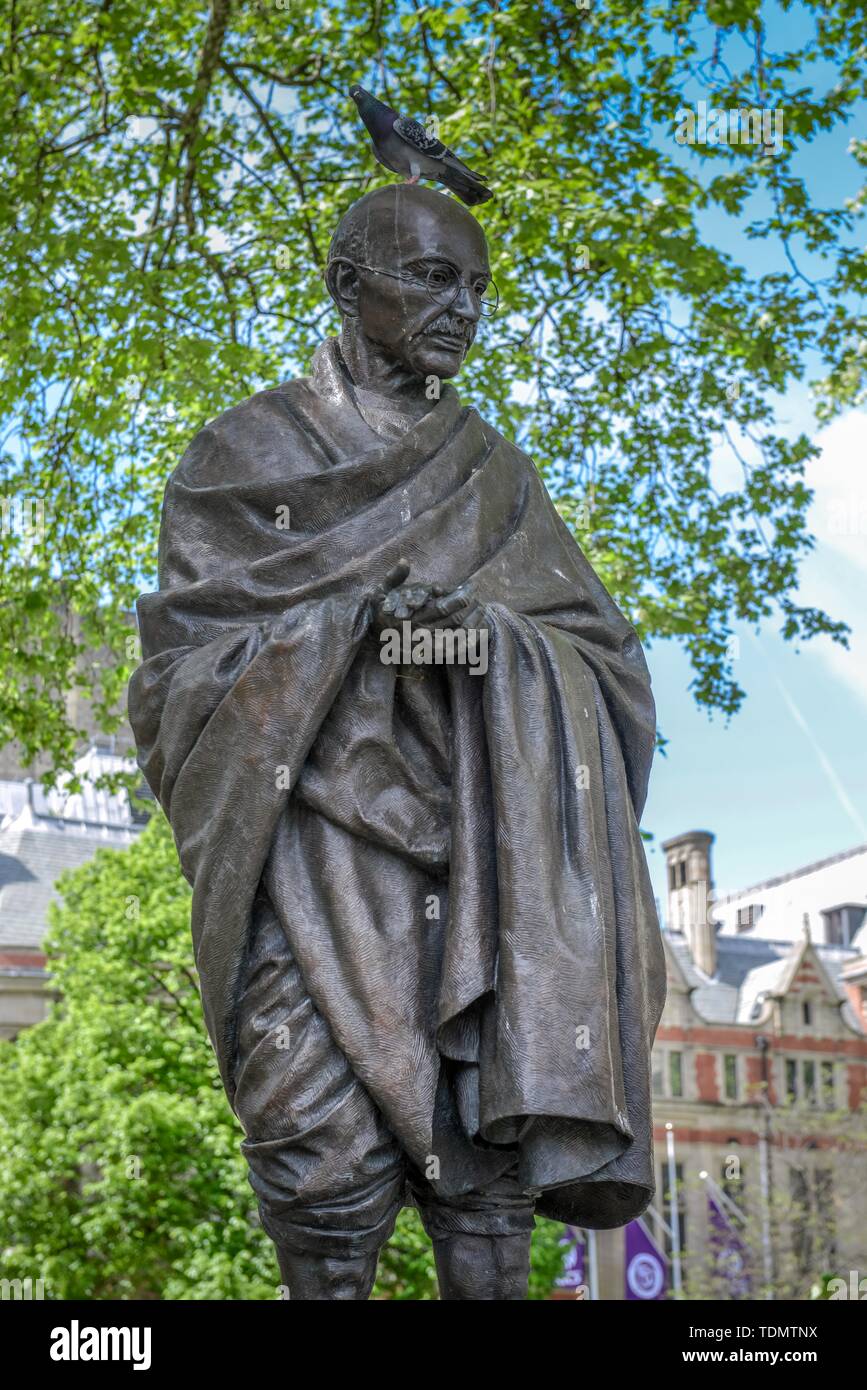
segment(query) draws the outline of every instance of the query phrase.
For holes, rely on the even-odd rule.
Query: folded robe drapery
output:
[[[408,1156],[445,1195],[476,1189],[514,1164],[542,1214],[590,1228],[622,1225],[644,1210],[653,1193],[649,1057],[666,990],[661,940],[639,828],[655,737],[655,710],[641,646],[554,509],[532,462],[446,387],[429,412],[397,442],[382,441],[362,420],[335,340],[317,350],[311,376],[262,393],[221,415],[196,436],[167,485],[161,530],[159,591],[138,601],[144,659],[131,682],[129,708],[143,772],[171,822],[183,871],[193,886],[193,933],[206,1021],[230,1101],[234,1090],[237,1004],[257,895],[265,890],[278,912],[311,999]],[[410,578],[468,590],[490,630],[487,674],[459,666],[404,669],[383,664],[372,627],[372,590],[402,557],[411,564]]]

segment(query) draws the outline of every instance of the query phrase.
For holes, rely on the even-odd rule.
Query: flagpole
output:
[[[591,1301],[599,1301],[598,1257],[597,1244],[597,1234],[595,1229],[590,1229],[585,1232],[587,1239],[587,1246],[589,1277],[590,1295]]]
[[[661,1213],[650,1203],[647,1209],[653,1220],[670,1239],[672,1235],[671,1228]],[[667,1263],[671,1263],[669,1257],[663,1250],[662,1253]],[[637,1218],[643,1223],[643,1218]],[[655,1232],[653,1237],[656,1242]]]
[[[675,1296],[682,1292],[681,1254],[679,1209],[677,1191],[674,1133],[672,1124],[668,1121],[665,1125],[667,1150],[672,1250],[672,1283]]]
[[[705,1169],[699,1173],[699,1178],[706,1184],[726,1217],[730,1223],[729,1208],[733,1213],[746,1227],[748,1218],[745,1213],[734,1201],[715,1181]]]

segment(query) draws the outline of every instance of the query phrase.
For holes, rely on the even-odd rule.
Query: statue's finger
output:
[[[458,590],[452,594],[437,601],[433,606],[440,616],[446,617],[467,606],[470,600],[466,591]]]
[[[422,606],[416,608],[413,617],[414,623],[420,626],[432,625],[440,615],[438,604],[435,602],[427,602]]]
[[[405,582],[410,572],[410,564],[404,559],[400,559],[397,564],[386,576],[383,582],[385,590],[395,589]]]

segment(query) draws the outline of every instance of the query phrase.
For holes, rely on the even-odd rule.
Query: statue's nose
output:
[[[452,302],[451,309],[462,317],[474,323],[478,322],[481,314],[481,308],[479,302],[468,286],[462,285],[456,299]]]

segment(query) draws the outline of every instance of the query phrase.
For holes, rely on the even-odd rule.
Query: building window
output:
[[[840,909],[835,909],[822,912],[825,928],[825,944],[845,944],[843,940],[843,926],[842,915]]]
[[[798,1075],[797,1060],[788,1058],[785,1061],[785,1092],[788,1103],[795,1103],[798,1098]]]
[[[686,883],[686,861],[682,860],[678,865],[679,881],[679,886],[683,887]]]
[[[813,1059],[800,1059],[789,1058],[785,1060],[785,1092],[787,1103],[793,1104],[800,1100],[814,1108],[821,1103],[826,1108],[833,1108],[834,1084],[834,1075],[833,1062],[823,1062],[819,1064]]]
[[[815,1106],[817,1102],[816,1087],[816,1065],[814,1061],[810,1060],[805,1060],[803,1064],[803,1087],[806,1100],[810,1106]]]
[[[820,1069],[821,1075],[821,1098],[823,1107],[827,1110],[833,1110],[835,1106],[835,1080],[834,1063],[830,1061],[822,1061]]]
[[[683,1097],[683,1082],[682,1053],[673,1051],[669,1055],[669,1069],[670,1095],[675,1098]]]
[[[805,1000],[802,1004],[802,1021],[805,1027],[810,1027],[812,1024],[812,1012],[811,1003]]]
[[[654,1048],[651,1060],[651,1074],[652,1094],[654,1098],[682,1098],[684,1094],[683,1083],[683,1054],[679,1051],[674,1051],[664,1048]]]
[[[848,946],[863,923],[867,907],[856,904],[845,904],[822,912],[825,928],[825,943]]]
[[[737,909],[737,927],[738,931],[744,931],[749,929],[756,925],[762,916],[764,911],[764,907],[762,904],[754,903]]]
[[[728,1054],[724,1056],[724,1083],[725,1099],[733,1101],[738,1100],[738,1082],[737,1059],[736,1055]]]
[[[652,1092],[654,1097],[664,1097],[665,1092],[664,1087],[664,1079],[663,1056],[657,1052],[652,1053]]]

